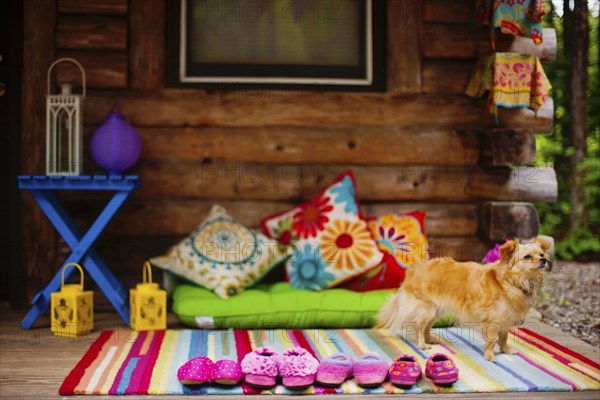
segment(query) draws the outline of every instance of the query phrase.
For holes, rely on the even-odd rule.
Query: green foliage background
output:
[[[600,202],[600,77],[598,39],[599,17],[590,15],[590,34],[588,102],[589,132],[587,143],[587,157],[579,167],[580,171],[579,177],[585,196],[585,207],[587,211],[587,220],[575,233],[569,233],[568,222],[570,209],[568,185],[569,167],[569,157],[573,152],[573,148],[569,146],[569,138],[568,126],[570,117],[567,109],[570,62],[565,52],[562,17],[557,16],[548,0],[545,9],[550,11],[545,21],[545,25],[556,29],[558,42],[557,62],[544,68],[553,86],[552,93],[555,106],[555,119],[552,132],[548,135],[537,135],[537,143],[536,166],[554,166],[558,181],[558,201],[553,204],[541,203],[535,204],[540,215],[541,225],[540,233],[552,236],[556,239],[555,252],[558,258],[570,260],[581,256],[598,258],[600,250],[600,210],[598,206]]]

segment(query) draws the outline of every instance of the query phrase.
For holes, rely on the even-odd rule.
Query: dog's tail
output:
[[[398,292],[391,296],[389,300],[384,305],[377,316],[377,328],[386,328],[399,333],[401,332],[404,324],[408,322],[414,322],[416,319],[418,311],[418,300],[408,294],[401,288],[400,288]]]
[[[376,328],[390,328],[398,312],[399,308],[399,303],[400,291],[398,291],[394,294],[393,294],[380,310],[376,318],[377,320]]]

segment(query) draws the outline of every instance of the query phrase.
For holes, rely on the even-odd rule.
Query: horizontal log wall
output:
[[[278,127],[274,129],[270,127],[237,128],[221,127],[136,127],[142,141],[144,160],[161,162],[170,161],[201,162],[205,163],[220,162],[245,162],[311,164],[342,164],[351,161],[353,165],[376,165],[428,163],[446,165],[476,165],[480,157],[481,135],[475,131],[434,129],[417,131],[412,130],[365,128],[334,128]],[[86,142],[90,140],[96,126],[89,126],[85,133]],[[438,150],[444,148],[444,153]]]
[[[382,94],[360,94],[317,92],[295,92],[275,90],[263,91],[209,92],[199,90],[167,89],[153,92],[119,91],[119,102],[126,113],[129,121],[137,126],[177,126],[268,127],[359,128],[423,129],[440,128],[489,128],[504,127],[514,129],[532,129],[539,133],[547,132],[551,129],[553,118],[553,103],[551,97],[536,113],[526,108],[508,109],[500,108],[498,113],[500,125],[496,125],[485,104],[485,99],[472,99],[462,95],[458,96],[446,90],[446,86],[436,86],[430,90],[426,86],[412,93],[419,96],[394,96]],[[114,93],[92,92],[83,106],[88,124],[101,124],[114,102]],[[450,81],[444,85],[454,85]]]
[[[226,163],[163,162],[156,163],[142,161],[136,168],[143,181],[142,187],[133,193],[137,199],[201,199],[275,201],[297,202],[307,200],[317,195],[339,175],[345,171],[352,170],[356,179],[358,198],[367,202],[414,201],[466,202],[484,199],[517,200],[552,202],[557,196],[556,174],[552,168],[523,167],[515,168],[504,167],[448,166],[416,164],[406,164],[398,166],[369,166],[335,165],[301,166],[296,164]],[[76,198],[91,198],[89,193],[72,195]]]
[[[88,80],[86,85],[91,88],[126,88],[128,75],[128,40],[129,32],[128,9],[127,1],[116,0],[104,2],[100,1],[81,2],[77,1],[57,0],[57,6],[58,10],[56,22],[56,57],[71,57],[77,59],[85,68]],[[73,64],[63,63],[58,66],[56,76],[59,83],[67,82],[74,83],[80,83],[80,72]]]
[[[163,251],[197,226],[215,201],[224,205],[243,223],[257,227],[262,218],[293,206],[318,193],[346,169],[354,170],[363,213],[368,216],[421,209],[428,213],[426,224],[433,255],[447,255],[466,260],[478,259],[500,232],[533,232],[529,229],[505,230],[498,225],[512,220],[503,214],[516,209],[532,210],[528,205],[505,207],[505,202],[552,201],[556,198],[556,178],[553,170],[529,168],[535,155],[534,133],[549,132],[554,117],[551,98],[537,113],[526,109],[499,110],[500,127],[496,125],[485,105],[486,99],[468,99],[463,93],[477,58],[491,52],[489,29],[472,26],[470,17],[475,0],[387,0],[387,90],[383,93],[362,93],[279,90],[208,91],[200,89],[173,89],[165,86],[165,0],[123,0],[101,1],[44,0],[43,10],[52,17],[35,19],[41,6],[32,1],[25,2],[26,14],[35,24],[26,24],[26,46],[45,49],[43,53],[26,52],[26,74],[24,150],[24,173],[43,173],[43,100],[35,88],[46,83],[41,73],[56,57],[67,56],[80,60],[88,75],[88,96],[84,103],[86,173],[103,173],[92,161],[89,151],[89,140],[117,99],[128,121],[136,127],[144,148],[139,163],[128,172],[141,175],[142,185],[125,204],[98,243],[98,250],[119,275],[138,274],[142,261]],[[29,298],[49,280],[68,252],[28,197],[23,225],[41,227],[25,231],[27,273],[30,279],[28,291]],[[498,50],[528,52],[538,55],[544,63],[552,62],[557,49],[553,30],[544,30],[545,44],[534,47],[529,39],[496,34]],[[106,193],[60,193],[81,226],[88,226],[108,199]],[[78,70],[62,64],[56,74],[56,82],[79,82]],[[45,34],[36,35],[35,23]]]

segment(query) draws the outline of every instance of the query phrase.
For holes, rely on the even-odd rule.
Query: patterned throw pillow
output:
[[[219,205],[214,205],[203,223],[182,241],[168,250],[166,255],[153,258],[149,261],[158,267],[173,273],[211,290],[221,297],[226,298],[236,295],[246,287],[254,283],[275,266],[286,259],[286,255],[281,252],[278,244],[261,233],[248,228],[238,222],[228,214],[225,208]]]
[[[378,265],[384,254],[379,251],[360,212],[358,201],[356,196],[354,178],[350,170],[340,176],[327,188],[315,198],[290,210],[269,217],[262,221],[263,231],[270,237],[277,239],[283,248],[292,255],[286,266],[286,272],[292,287],[313,290],[319,290],[335,286]]]
[[[418,211],[404,214],[389,214],[378,217],[367,218],[368,226],[380,249],[386,254],[381,264],[374,269],[344,284],[342,287],[357,291],[363,291],[379,289],[398,288],[403,281],[406,270],[417,263],[429,260],[428,242],[425,231],[424,222],[426,213]]]

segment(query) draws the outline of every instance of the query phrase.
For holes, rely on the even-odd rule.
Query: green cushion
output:
[[[381,290],[365,292],[355,292],[344,289],[329,289],[318,292],[301,289],[293,289],[287,282],[278,282],[273,284],[260,284],[237,295],[226,299],[220,297],[210,290],[197,286],[183,283],[176,286],[173,292],[173,311],[185,325],[210,329],[267,329],[346,328],[363,328],[374,327],[376,314],[389,297],[395,290]]]

